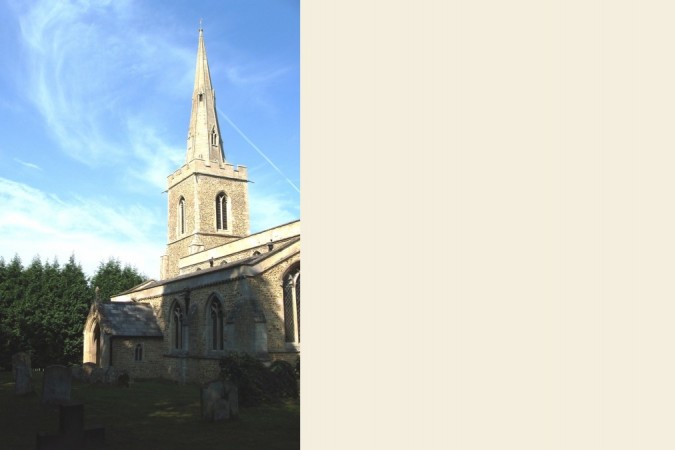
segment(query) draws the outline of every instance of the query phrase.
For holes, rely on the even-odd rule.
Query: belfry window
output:
[[[284,321],[285,333],[285,338],[286,342],[300,342],[300,270],[299,266],[292,270],[284,277],[283,284]]]
[[[213,146],[217,146],[217,134],[214,128],[211,133],[211,145]]]
[[[228,208],[228,199],[226,195],[222,192],[217,196],[215,205],[216,211],[216,230],[228,230],[228,216],[227,212]]]
[[[181,197],[180,202],[179,200],[178,217],[178,231],[181,235],[185,233],[185,199]]]

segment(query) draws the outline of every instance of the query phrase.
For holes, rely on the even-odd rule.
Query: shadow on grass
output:
[[[286,450],[300,448],[300,428],[299,401],[293,400],[252,408],[240,408],[240,420],[212,423],[202,421],[200,416],[199,387],[195,385],[180,385],[162,380],[146,380],[131,383],[129,388],[113,386],[83,384],[74,381],[71,398],[85,403],[85,427],[100,425],[105,427],[105,448],[142,449],[155,448],[168,449],[187,448],[194,449],[209,448]],[[42,374],[34,374],[33,383],[37,393],[21,397],[14,396],[14,385],[10,372],[0,372],[0,428],[3,439],[3,448],[20,449],[35,449],[35,436],[38,431],[53,433],[58,429],[58,408],[39,405],[39,394],[42,384]]]

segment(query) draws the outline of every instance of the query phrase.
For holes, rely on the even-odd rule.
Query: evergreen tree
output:
[[[0,324],[0,328],[2,335],[2,341],[0,341],[0,365],[6,368],[11,367],[11,355],[21,349],[20,344],[18,341],[19,334],[15,318],[16,314],[15,305],[21,302],[23,298],[22,279],[23,266],[19,256],[15,255],[9,264],[5,264],[3,259],[3,268],[0,277],[0,308],[2,311],[2,321]]]
[[[106,302],[113,296],[131,288],[143,282],[147,278],[141,274],[134,268],[127,264],[123,268],[119,260],[111,258],[106,262],[100,263],[96,273],[92,278],[90,284],[95,291],[98,287],[98,292],[97,296],[99,301]]]
[[[73,254],[64,266],[60,266],[57,260],[43,263],[37,255],[28,267],[23,266],[17,254],[8,264],[0,257],[0,366],[11,368],[11,355],[20,351],[31,352],[33,367],[45,367],[52,364],[80,363],[82,359],[83,343],[83,329],[90,306],[95,297],[95,287],[99,286],[99,298],[103,301],[142,282],[145,278],[129,265],[123,266],[116,258],[101,263],[95,275],[89,282]]]
[[[61,353],[68,362],[81,362],[83,347],[83,334],[84,324],[89,311],[89,307],[94,298],[94,293],[80,265],[75,262],[74,256],[71,256],[68,263],[62,269],[60,286],[62,290],[59,296],[62,307],[58,309],[64,314],[52,321],[60,326],[65,332],[66,337],[62,343]]]

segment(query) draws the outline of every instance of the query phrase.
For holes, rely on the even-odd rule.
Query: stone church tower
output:
[[[191,114],[187,140],[186,163],[168,177],[168,243],[166,253],[161,259],[161,280],[179,275],[178,260],[183,257],[201,252],[249,235],[248,181],[246,166],[235,167],[226,161],[216,111],[215,92],[212,86],[202,29],[200,28]]]
[[[262,361],[284,360],[292,364],[300,362],[300,286],[301,243],[299,219],[251,234],[249,228],[248,184],[246,167],[229,165],[225,158],[202,32],[200,28],[195,79],[185,164],[168,177],[168,246],[162,258],[161,280],[149,280],[91,306],[83,331],[83,362],[107,371],[111,367],[125,371],[133,378],[164,378],[180,382],[207,382],[219,376],[221,359],[233,353],[246,353]]]

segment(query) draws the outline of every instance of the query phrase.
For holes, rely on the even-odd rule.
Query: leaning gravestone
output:
[[[33,392],[32,379],[32,372],[30,355],[26,353],[20,352],[12,356],[12,367],[15,384],[15,395],[24,395]]]
[[[237,417],[239,413],[238,406],[238,389],[231,381],[216,380],[205,384],[201,387],[201,404],[202,418],[209,421],[219,421]]]
[[[70,400],[72,380],[71,371],[66,367],[58,365],[46,367],[44,374],[42,392],[42,403],[49,404],[61,404]]]

